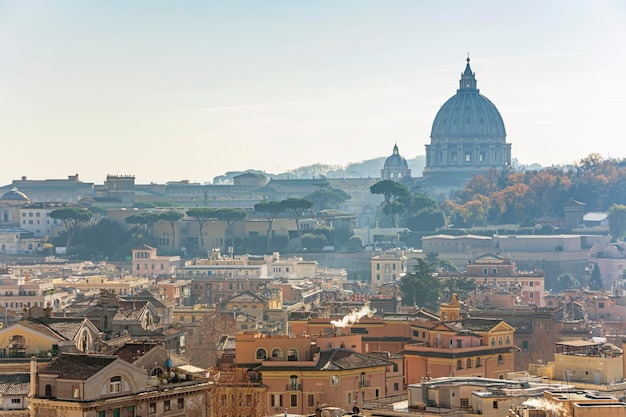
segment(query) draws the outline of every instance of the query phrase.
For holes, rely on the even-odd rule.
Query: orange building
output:
[[[455,294],[453,294],[451,302],[441,305],[440,320],[425,322],[414,321],[410,324],[414,342],[405,346],[403,353],[405,360],[405,380],[407,384],[418,383],[424,378],[432,378],[448,376],[472,376],[503,379],[507,372],[514,372],[514,353],[517,349],[514,345],[514,328],[500,319],[474,318],[460,318],[460,305]]]
[[[402,364],[395,355],[370,355],[357,351],[362,345],[359,335],[332,335],[316,338],[309,336],[280,336],[243,333],[236,336],[235,365],[249,370],[253,382],[262,382],[266,389],[267,414],[271,414],[283,411],[294,414],[311,414],[321,405],[351,409],[356,405],[361,407],[363,403],[387,396],[400,394],[403,389]]]

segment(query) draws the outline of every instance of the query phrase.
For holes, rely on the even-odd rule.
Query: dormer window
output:
[[[110,379],[109,392],[110,393],[117,393],[121,392],[121,376],[115,376]]]

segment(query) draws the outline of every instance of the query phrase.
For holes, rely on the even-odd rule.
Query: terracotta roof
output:
[[[53,330],[58,334],[62,336],[67,340],[71,340],[75,337],[79,330],[82,326],[85,320],[84,318],[46,318],[37,320],[41,323]]]
[[[30,373],[12,373],[10,374],[0,374],[0,397],[12,395],[28,395],[30,388]]]
[[[348,349],[339,348],[337,349],[329,349],[321,351],[317,365],[317,368],[321,370],[339,370],[356,369],[382,366],[386,366],[390,364],[390,361],[369,355],[359,353]]]
[[[40,374],[50,374],[57,375],[65,379],[69,379],[86,380],[100,371],[110,364],[119,359],[118,356],[110,355],[62,354],[56,359],[40,371]]]
[[[140,318],[141,314],[149,301],[142,300],[134,301],[123,301],[119,300],[119,307],[115,315],[112,320],[119,320],[123,321],[130,320],[137,320]]]
[[[155,347],[158,344],[154,342],[147,342],[143,343],[128,343],[120,347],[112,353],[112,354],[129,363],[133,363]]]

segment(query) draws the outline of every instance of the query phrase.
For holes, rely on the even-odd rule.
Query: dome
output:
[[[393,154],[386,159],[384,164],[384,168],[395,168],[397,167],[402,168],[408,168],[408,164],[405,158],[400,155],[397,145],[394,145]]]
[[[475,76],[470,67],[469,58],[467,58],[467,65],[461,76],[460,84],[456,94],[446,101],[437,114],[432,125],[431,136],[431,143],[446,142],[467,139],[482,139],[492,142],[505,143],[506,133],[503,120],[495,105],[488,99],[479,93]]]
[[[17,190],[18,189],[14,187],[9,191],[7,192],[0,197],[0,200],[9,201],[21,201],[28,202],[29,200],[27,196],[23,193]]]

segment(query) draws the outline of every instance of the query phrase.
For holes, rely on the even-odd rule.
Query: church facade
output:
[[[475,76],[471,69],[469,56],[459,83],[459,88],[454,96],[447,100],[437,113],[432,126],[430,144],[426,144],[426,164],[423,174],[425,185],[433,191],[445,192],[463,188],[464,184],[475,174],[483,173],[491,169],[503,169],[511,165],[511,144],[506,143],[506,132],[503,120],[496,106],[487,98],[480,94]]]

